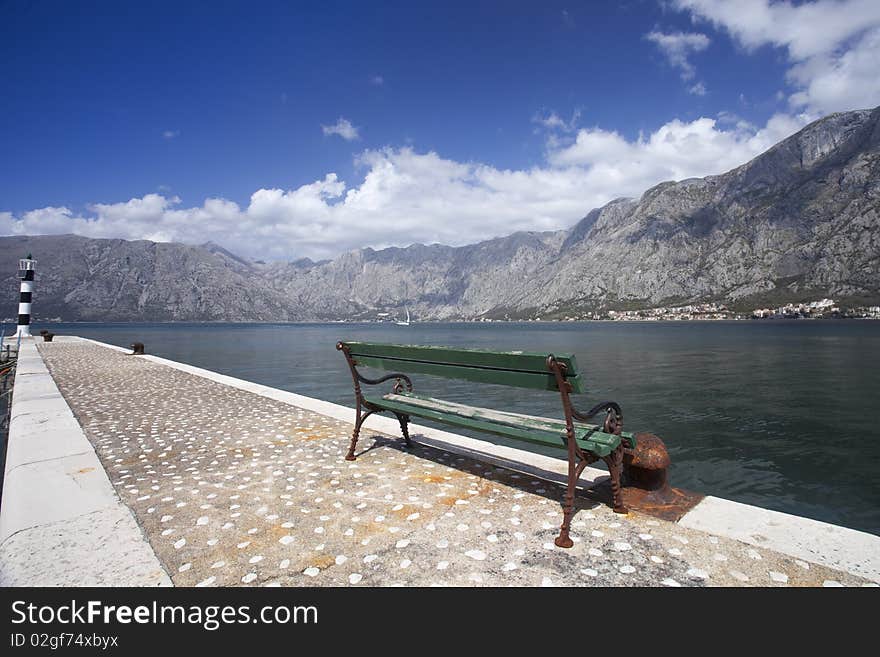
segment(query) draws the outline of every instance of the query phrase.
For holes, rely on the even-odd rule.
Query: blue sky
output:
[[[461,2],[184,3],[0,2],[0,234],[75,232],[91,236],[203,242],[210,238],[244,255],[276,258],[327,257],[351,248],[437,241],[460,244],[525,229],[544,230],[569,226],[595,206],[621,195],[635,196],[661,180],[721,172],[739,164],[824,113],[880,104],[880,1],[859,0],[807,2],[689,0],[574,3]]]

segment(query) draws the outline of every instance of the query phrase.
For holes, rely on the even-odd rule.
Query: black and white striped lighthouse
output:
[[[19,260],[19,277],[21,280],[19,309],[18,314],[18,324],[16,336],[25,337],[31,337],[30,329],[31,307],[36,261],[29,252],[26,258]]]

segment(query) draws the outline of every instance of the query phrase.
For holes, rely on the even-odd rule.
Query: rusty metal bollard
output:
[[[128,355],[144,355],[145,353],[144,348],[144,344],[140,342],[135,342],[130,345],[130,347],[133,351],[133,353]]]
[[[636,437],[636,449],[625,451],[623,466],[624,486],[622,490],[624,504],[628,507],[665,519],[675,521],[699,502],[703,495],[671,487],[668,482],[668,469],[671,461],[663,441],[652,433],[637,433]]]
[[[637,433],[636,438],[637,446],[632,452],[624,454],[624,473],[628,481],[639,488],[651,491],[665,491],[669,488],[667,478],[667,471],[671,462],[664,443],[660,438],[653,434],[647,433]]]

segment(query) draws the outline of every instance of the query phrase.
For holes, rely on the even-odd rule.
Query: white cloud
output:
[[[583,127],[564,144],[549,140],[545,164],[524,170],[499,169],[485,164],[450,160],[434,152],[418,152],[411,148],[389,148],[363,151],[355,160],[364,178],[351,187],[332,173],[295,189],[258,189],[245,207],[223,198],[208,198],[201,206],[183,207],[179,198],[150,194],[121,203],[92,204],[84,214],[64,207],[48,207],[16,215],[0,212],[0,234],[52,234],[71,232],[92,237],[115,237],[199,244],[211,240],[243,256],[264,259],[325,258],[350,249],[436,242],[459,245],[523,230],[549,230],[569,227],[590,210],[620,196],[637,196],[659,181],[720,173],[739,165],[801,127],[809,117],[776,115],[760,130],[731,114],[718,119],[702,118],[689,122],[671,121],[650,134],[630,141],[614,131]]]
[[[180,131],[165,130],[164,132],[163,130],[162,136],[164,139],[169,140],[176,138],[180,133]]]
[[[688,81],[694,78],[696,72],[694,67],[689,60],[691,54],[705,50],[710,44],[710,40],[706,35],[699,33],[664,33],[654,30],[644,37],[656,44],[671,65],[679,70],[682,80]]]
[[[379,75],[375,75],[370,78],[370,83],[375,86],[380,86],[384,85],[384,80],[383,76]]]
[[[586,167],[588,177],[593,178],[597,184],[617,182],[618,187],[644,189],[659,181],[718,174],[742,164],[803,126],[812,117],[804,116],[796,117],[780,114],[773,117],[763,129],[757,130],[746,123],[738,122],[729,128],[720,127],[717,120],[703,117],[690,122],[673,120],[649,135],[630,142],[617,133],[596,128],[579,130],[575,143],[565,148],[549,153],[549,161],[557,167]]]
[[[800,88],[789,98],[793,107],[804,107],[824,112],[873,107],[880,103],[880,27],[866,32],[851,48],[843,52],[813,57],[798,64],[789,71],[788,79]]]
[[[794,109],[818,113],[873,107],[880,103],[880,6],[879,0],[819,0],[797,4],[764,0],[741,0],[734,2],[723,0],[674,0],[674,7],[689,12],[696,21],[706,21],[728,32],[741,46],[750,51],[766,45],[786,49],[791,66],[787,79],[796,87],[788,100]]]
[[[717,116],[718,122],[725,125],[734,125],[741,131],[757,132],[758,128],[752,123],[740,116],[732,112],[726,111],[720,111]]]
[[[570,120],[566,121],[559,116],[555,111],[551,111],[546,116],[542,113],[538,113],[532,118],[532,122],[540,125],[548,130],[557,130],[568,133],[574,131],[581,115],[580,110],[575,110]]]
[[[704,82],[698,82],[691,86],[687,90],[689,94],[700,96],[705,96],[707,92]]]
[[[330,126],[322,125],[322,131],[325,136],[337,135],[348,141],[351,141],[359,139],[359,133],[357,128],[347,119],[340,117],[336,123],[336,124]]]

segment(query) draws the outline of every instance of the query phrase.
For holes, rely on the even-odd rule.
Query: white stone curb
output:
[[[128,508],[118,498],[98,457],[51,377],[33,341],[22,339],[14,384],[0,519],[0,586],[168,586],[172,583]]]
[[[819,521],[715,497],[708,496],[678,522],[682,525],[716,535],[729,537],[749,544],[850,573],[880,583],[880,537],[864,532]]]

